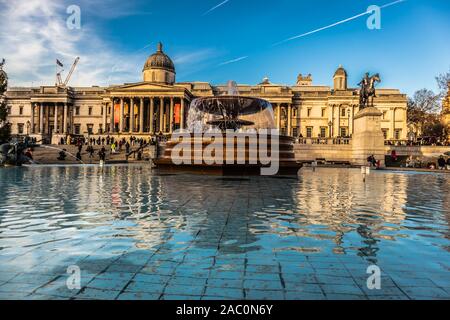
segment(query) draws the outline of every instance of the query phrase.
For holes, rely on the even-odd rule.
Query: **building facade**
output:
[[[172,60],[163,51],[163,46],[159,44],[156,52],[149,57],[144,65],[142,82],[105,87],[80,87],[48,86],[21,88],[9,88],[6,94],[9,121],[12,125],[12,133],[16,135],[31,135],[56,141],[67,134],[80,135],[118,134],[123,135],[147,136],[159,133],[169,134],[179,128],[184,128],[190,102],[197,97],[225,95],[228,90],[227,85],[215,85],[205,82],[176,82],[176,71]],[[312,75],[299,75],[295,85],[290,86],[271,83],[267,77],[257,85],[238,85],[239,95],[267,99],[273,106],[276,123],[282,133],[296,137],[326,138],[337,137],[351,137],[354,129],[354,116],[359,112],[359,88],[348,88],[347,73],[341,65],[333,75],[333,87],[313,85]],[[386,140],[404,140],[407,136],[407,96],[396,89],[377,89],[374,105],[383,113],[382,128]]]

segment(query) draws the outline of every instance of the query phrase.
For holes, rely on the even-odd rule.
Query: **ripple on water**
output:
[[[176,260],[180,254],[200,260],[214,254],[235,255],[239,257],[254,257],[255,252],[264,256],[279,255],[280,259],[320,256],[333,257],[345,257],[355,264],[360,260],[384,262],[425,261],[434,268],[449,268],[450,177],[442,175],[428,175],[398,172],[382,172],[369,175],[364,183],[358,170],[336,169],[302,170],[298,180],[263,177],[237,178],[223,178],[187,175],[155,175],[148,167],[130,166],[104,167],[59,166],[16,168],[0,171],[0,262],[19,263],[17,255],[27,255],[27,259],[22,260],[21,268],[33,266],[46,260],[55,264],[90,257],[95,260],[111,259],[129,251],[161,252]]]

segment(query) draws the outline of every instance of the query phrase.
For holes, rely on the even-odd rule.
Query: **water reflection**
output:
[[[425,261],[434,267],[449,259],[449,175],[376,172],[370,175],[364,183],[358,170],[321,169],[315,172],[304,170],[298,180],[270,178],[224,179],[213,177],[179,175],[157,176],[146,166],[116,166],[101,168],[93,166],[77,167],[56,167],[10,168],[0,170],[0,252],[3,257],[22,257],[19,268],[30,268],[44,261],[79,259],[92,255],[107,258],[133,249],[166,254],[173,259],[186,255],[205,257],[224,255],[243,257],[259,254],[269,258],[283,252],[291,252],[302,255],[348,256],[363,259],[371,263],[390,262],[396,259],[406,259],[411,262]]]

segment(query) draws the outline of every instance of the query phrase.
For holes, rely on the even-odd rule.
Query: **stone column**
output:
[[[58,126],[58,107],[57,103],[55,103],[54,112],[54,134],[59,133]]]
[[[165,131],[163,126],[164,124],[164,98],[162,97],[160,97],[160,106],[159,111],[160,109],[159,128],[161,132],[163,132]]]
[[[182,131],[185,127],[184,115],[185,113],[185,103],[184,96],[181,100],[181,104],[180,117],[180,128]]]
[[[139,133],[143,133],[144,131],[144,99],[142,98],[140,98],[139,115]]]
[[[391,108],[391,120],[390,127],[391,127],[390,131],[391,131],[390,135],[391,139],[395,139],[395,108]]]
[[[154,122],[154,98],[152,97],[150,97],[150,111],[149,120],[150,118],[149,130],[151,134],[155,133]]]
[[[107,121],[107,112],[108,108],[107,107],[107,103],[105,103],[102,105],[103,111],[103,118],[102,123],[103,121],[102,128],[103,126],[102,131],[102,133],[103,135],[106,131]]]
[[[31,104],[31,117],[30,121],[31,127],[30,133],[33,134],[35,133],[34,125],[35,111],[35,107],[36,105]]]
[[[291,136],[292,119],[292,107],[289,103],[287,106],[287,116],[288,120],[287,129],[287,135],[290,136]]]
[[[130,100],[130,128],[129,132],[132,133],[134,133],[135,129],[135,123],[134,106],[134,97],[131,97]]]
[[[122,133],[123,133],[124,129],[124,99],[122,96],[120,99],[120,111],[119,128],[119,132]]]
[[[277,104],[277,125],[276,123],[277,129],[281,130],[281,105],[279,104]]]
[[[338,115],[337,132],[337,136],[340,136],[341,132],[340,130],[341,124],[341,113],[342,105],[338,105]]]
[[[170,99],[170,110],[169,115],[170,113],[169,122],[169,132],[172,133],[173,133],[173,126],[174,110],[174,99],[172,96]]]
[[[43,107],[44,107],[42,103],[40,103],[39,108],[39,132],[40,134],[44,134],[44,111]]]
[[[68,112],[68,108],[67,103],[64,103],[63,118],[63,134],[67,134],[68,133],[67,130],[67,124]]]
[[[115,114],[114,116],[115,110],[114,97],[112,97],[111,104],[110,121],[110,126],[109,131],[110,133],[114,133],[115,131]]]

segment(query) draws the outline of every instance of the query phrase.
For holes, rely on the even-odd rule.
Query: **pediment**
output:
[[[128,92],[133,91],[166,92],[184,92],[185,88],[181,86],[160,84],[151,82],[142,82],[138,83],[134,83],[121,85],[108,88],[108,91],[113,92]]]

